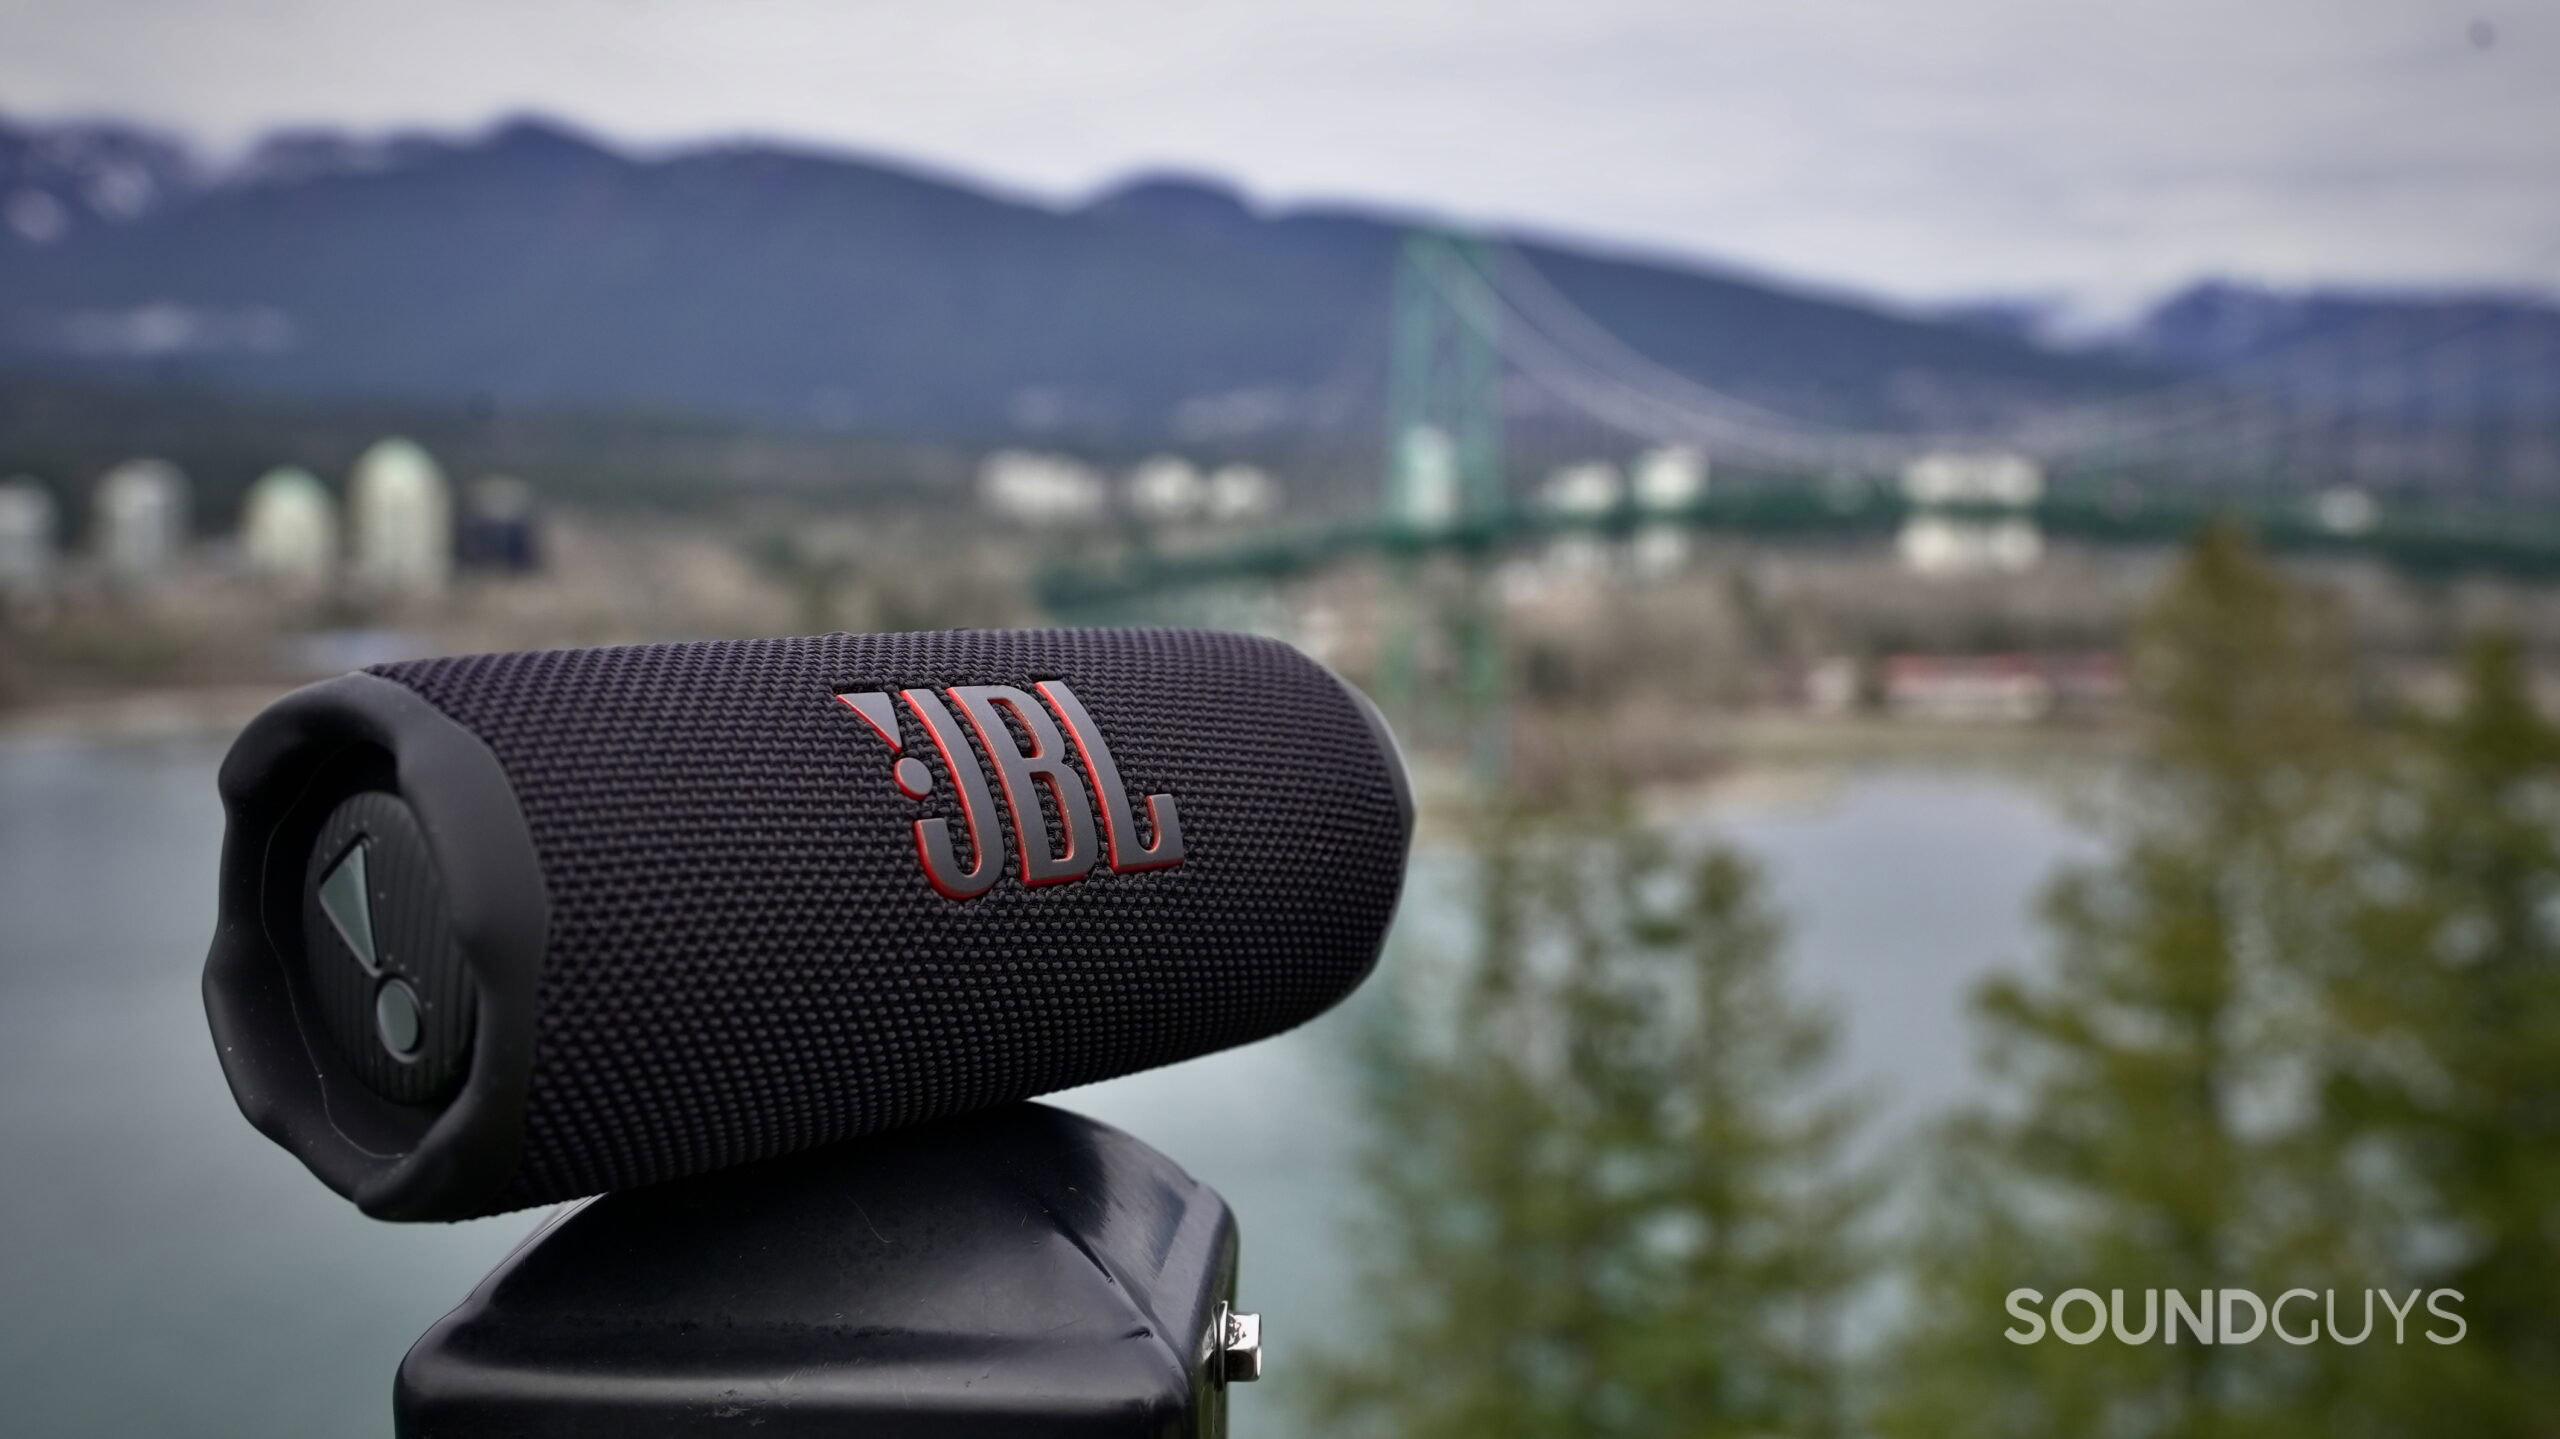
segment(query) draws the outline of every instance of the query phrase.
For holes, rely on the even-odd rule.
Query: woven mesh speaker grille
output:
[[[1276,641],[1195,631],[1006,631],[694,643],[440,659],[377,667],[482,737],[513,782],[543,869],[552,914],[516,1203],[530,1204],[694,1173],[1142,1069],[1263,1037],[1309,1018],[1351,990],[1371,966],[1400,888],[1404,838],[1394,777],[1355,704],[1326,671]],[[1187,854],[1180,867],[1029,888],[1013,872],[976,900],[951,901],[927,885],[910,832],[918,817],[960,817],[946,776],[921,804],[896,789],[889,749],[837,692],[1052,680],[1069,682],[1108,741],[1135,804],[1152,791],[1175,795]],[[906,753],[932,756],[919,724],[905,716]]]

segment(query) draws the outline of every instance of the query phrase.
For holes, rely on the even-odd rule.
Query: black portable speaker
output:
[[[464,1218],[688,1175],[1151,1067],[1271,1035],[1318,1014],[1373,967],[1401,887],[1413,802],[1391,735],[1371,705],[1329,671],[1280,642],[1220,632],[1061,630],[820,637],[499,654],[392,664],[300,689],[262,712],[236,740],[219,774],[228,820],[206,1005],[228,1082],[249,1120],[373,1216]]]

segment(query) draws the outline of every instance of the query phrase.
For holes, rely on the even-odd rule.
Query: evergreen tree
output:
[[[2376,1405],[2399,1417],[2409,1432],[2536,1436],[2560,1428],[2560,733],[2535,710],[2516,643],[2495,636],[2471,648],[2462,705],[2448,720],[2416,725],[2412,755],[2376,809],[2376,854],[2361,888],[2365,901],[2328,992],[2346,1035],[2346,1060],[2331,1093],[2341,1142],[2376,1154],[2397,1242],[2390,1247],[2400,1289],[2457,1289],[2467,1332],[2459,1344],[2400,1350],[2367,1371]]]
[[[1375,1219],[1365,1236],[1372,1334],[1325,1366],[1316,1409],[1324,1431],[1433,1436],[1833,1433],[1843,1408],[1830,1315],[1866,1272],[1856,1233],[1865,1195],[1841,1170],[1853,1110],[1820,1094],[1830,1028],[1787,994],[1777,925],[1750,865],[1723,848],[1684,856],[1622,825],[1527,825],[1504,816],[1479,848],[1483,943],[1467,964],[1405,961],[1403,1008],[1366,1056]]]
[[[2010,1343],[2009,1291],[2124,1290],[2128,1330],[2145,1332],[2148,1290],[2283,1289],[2354,1273],[2352,1212],[2336,1196],[2336,1166],[2316,1104],[2323,1045],[2310,968],[2338,942],[2340,878],[2352,861],[2356,730],[2348,671],[2324,610],[2265,563],[2241,534],[2220,528],[2201,536],[2137,633],[2132,670],[2146,735],[2116,812],[2113,859],[2058,880],[2044,903],[2053,961],[2034,978],[1995,981],[1977,999],[2000,1099],[1946,1134],[1915,1265],[1911,1334],[1897,1357],[1883,1427],[1897,1433],[2206,1435],[2333,1431],[2341,1417],[2336,1353],[2281,1344],[2119,1343]]]

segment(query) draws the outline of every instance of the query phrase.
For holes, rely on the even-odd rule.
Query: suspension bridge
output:
[[[1919,511],[1954,518],[2016,517],[2059,539],[2147,544],[2177,537],[2217,513],[2245,517],[2272,546],[2371,553],[2417,571],[2475,568],[2542,576],[2560,567],[2560,324],[2446,315],[2377,318],[2208,374],[2109,398],[2019,406],[2003,420],[1961,431],[1863,430],[1819,424],[1710,386],[1641,355],[1582,312],[1517,251],[1468,235],[1421,232],[1409,237],[1397,262],[1383,433],[1367,436],[1382,480],[1376,511],[1177,556],[1138,546],[1108,565],[1060,567],[1043,577],[1043,599],[1080,613],[1219,581],[1286,579],[1363,555],[1479,554],[1572,531],[1616,537],[1663,525],[1770,538],[1893,535]],[[1566,507],[1531,492],[1535,474],[1564,461],[1668,446],[1712,461],[1713,490],[1649,497],[1637,491]],[[1914,493],[1913,468],[1932,456],[2000,459],[2033,467],[2035,492],[2003,497]]]
[[[1432,668],[1455,681],[1480,770],[1498,769],[1502,606],[1489,589],[1499,556],[1567,535],[1633,543],[1648,535],[1703,533],[1780,541],[1887,542],[1917,524],[2030,526],[2042,538],[2135,546],[2173,542],[2216,516],[2240,517],[2277,550],[2366,554],[2416,574],[2491,571],[2538,579],[2560,575],[2560,321],[2413,310],[2343,327],[2221,369],[2095,398],[2014,402],[1961,428],[1863,428],[1823,423],[1708,384],[1646,357],[1584,313],[1517,250],[1465,234],[1417,231],[1403,243],[1394,279],[1381,424],[1363,438],[1380,481],[1375,509],[1175,553],[1141,542],[1104,562],[1062,565],[1041,576],[1040,597],[1054,612],[1093,619],[1149,618],[1216,587],[1281,582],[1357,561],[1384,562],[1393,580],[1378,687],[1401,720],[1422,704],[1424,648],[1443,648]],[[1620,485],[1611,463],[1577,492],[1556,466],[1641,452],[1688,457],[1686,483]],[[1425,569],[1445,571],[1426,598]]]

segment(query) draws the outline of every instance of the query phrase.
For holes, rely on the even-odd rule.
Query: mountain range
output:
[[[1062,206],[879,160],[756,143],[634,155],[552,123],[522,119],[467,138],[281,134],[230,166],[209,165],[177,138],[123,125],[0,124],[0,373],[107,383],[184,384],[272,397],[516,409],[626,410],[962,443],[1249,446],[1375,412],[1383,387],[1394,256],[1415,217],[1342,207],[1263,208],[1212,179],[1150,175]],[[2285,297],[2224,285],[2173,298],[2111,344],[2055,347],[1993,305],[1936,315],[1691,261],[1515,234],[1501,237],[1557,297],[1652,365],[1804,419],[1865,426],[1938,426],[2009,406],[2138,390],[2340,322],[2340,307],[2438,304],[2438,297]]]

